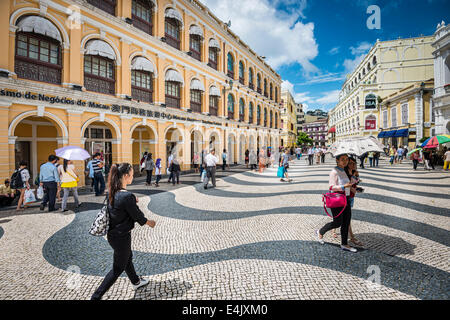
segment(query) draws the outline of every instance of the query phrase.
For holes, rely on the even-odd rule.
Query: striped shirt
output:
[[[94,173],[102,172],[102,168],[99,167],[99,164],[104,162],[100,161],[102,160],[94,159],[92,162],[93,170],[94,168]]]

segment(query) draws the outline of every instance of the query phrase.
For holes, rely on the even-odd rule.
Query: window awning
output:
[[[167,81],[178,82],[184,84],[184,80],[183,78],[178,71],[171,69],[166,72],[165,79]]]
[[[209,47],[211,48],[215,48],[219,50],[220,52],[221,47],[220,49],[220,45],[219,43],[216,39],[212,38],[213,39],[210,39],[209,43]]]
[[[401,129],[397,130],[394,136],[395,137],[408,137],[409,135],[409,130],[407,129]]]
[[[17,31],[32,32],[40,34],[55,39],[62,43],[62,39],[59,31],[53,23],[46,19],[42,17],[38,16],[28,16],[19,21],[17,25],[18,29]]]
[[[139,57],[135,57],[132,62],[131,67],[132,70],[142,70],[147,71],[151,73],[155,73],[155,69],[151,61],[150,61],[144,57],[140,56]]]
[[[167,9],[165,13],[165,17],[170,18],[172,18],[178,21],[183,25],[183,21],[182,16],[176,9],[170,8],[168,9]]]
[[[213,86],[212,85],[209,91],[209,95],[212,96],[216,96],[220,97],[221,96],[220,91],[217,87]]]
[[[394,137],[394,136],[396,132],[396,130],[391,130],[393,131],[389,131],[385,132],[384,138]]]
[[[191,26],[189,31],[190,35],[196,35],[201,37],[202,39],[203,37],[203,31],[201,27],[200,29],[200,27],[196,25],[193,25]]]
[[[191,82],[190,89],[193,90],[199,90],[203,92],[205,92],[205,88],[203,84],[200,80],[196,79],[193,79]]]
[[[114,51],[110,45],[104,41],[100,40],[92,40],[87,43],[86,48],[85,55],[98,55],[114,60],[116,60],[116,55]]]
[[[380,132],[377,137],[380,138],[384,138],[386,133],[385,131],[381,132]]]

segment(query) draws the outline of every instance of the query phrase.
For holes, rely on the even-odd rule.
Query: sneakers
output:
[[[353,247],[348,247],[341,245],[341,249],[345,251],[350,251],[348,252],[356,253],[357,251],[357,249]]]
[[[316,230],[317,240],[318,238],[319,243],[323,245],[325,243],[322,237],[321,239],[319,236],[319,230]]]
[[[139,288],[144,286],[148,284],[149,282],[149,280],[147,279],[142,278],[144,277],[139,277],[140,280],[138,284],[134,285],[134,284],[132,285],[134,289],[135,290],[139,289]]]

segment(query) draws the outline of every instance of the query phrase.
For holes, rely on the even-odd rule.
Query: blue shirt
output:
[[[47,162],[40,167],[40,172],[39,176],[40,182],[55,182],[59,183],[60,179],[56,166],[50,162]]]

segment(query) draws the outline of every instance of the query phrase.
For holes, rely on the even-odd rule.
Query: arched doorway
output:
[[[190,136],[191,142],[191,154],[190,152],[191,167],[193,167],[194,161],[193,162],[194,156],[195,154],[201,157],[201,153],[203,149],[203,136],[201,132],[197,130],[193,130],[191,133],[191,138]]]
[[[97,121],[90,124],[86,127],[84,131],[83,136],[85,140],[84,147],[93,157],[96,153],[100,153],[101,159],[105,164],[105,174],[108,174],[112,164],[113,164],[113,142],[117,139],[115,129],[106,122]]]
[[[38,175],[40,166],[48,160],[48,155],[55,154],[55,150],[63,146],[58,144],[58,137],[62,137],[62,133],[59,127],[50,119],[46,117],[32,116],[23,119],[15,126],[13,135],[17,137],[15,143],[15,168],[18,168],[19,162],[23,160],[27,162],[31,177],[32,177],[32,183]]]
[[[166,168],[168,165],[168,159],[171,154],[173,154],[176,158],[180,160],[183,159],[183,138],[182,134],[180,130],[176,128],[172,128],[168,129],[165,136],[166,146]]]
[[[214,131],[210,134],[209,139],[209,149],[207,150],[208,152],[214,149],[215,149],[216,153],[216,155],[220,155],[222,152],[222,150],[220,150],[220,146],[219,135],[217,132]]]
[[[156,150],[156,143],[157,143],[153,129],[147,126],[141,125],[135,128],[132,133],[133,144],[132,147],[132,161],[133,167],[135,172],[140,172],[140,161],[144,153],[147,152],[152,154],[153,159],[157,159]]]

